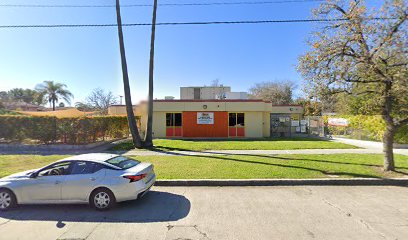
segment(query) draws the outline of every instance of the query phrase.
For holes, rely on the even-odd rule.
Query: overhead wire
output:
[[[229,5],[261,5],[274,4],[297,3],[322,2],[326,0],[275,0],[273,1],[250,1],[228,2],[196,2],[174,3],[161,3],[157,6],[173,7],[192,6],[211,6],[224,5],[222,6]],[[84,5],[62,4],[0,4],[0,7],[21,8],[113,8],[117,6],[114,4],[102,4]],[[121,4],[121,7],[151,7],[153,4]]]
[[[180,25],[208,25],[231,24],[261,24],[284,23],[300,23],[323,22],[330,22],[349,21],[348,19],[342,18],[338,18],[336,19],[297,19],[275,20],[251,20],[229,21],[207,21],[185,22],[160,22],[155,25],[159,26]],[[5,29],[28,28],[77,28],[100,27],[114,27],[118,24],[46,24],[44,25],[0,25],[0,29]],[[125,27],[146,26],[151,26],[151,23],[125,23],[121,25]],[[386,20],[390,18],[369,18],[368,20]]]

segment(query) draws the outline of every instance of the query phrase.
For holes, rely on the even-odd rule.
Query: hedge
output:
[[[340,135],[345,132],[353,138],[364,139],[378,141],[382,141],[383,136],[385,129],[385,123],[381,116],[377,115],[373,116],[365,115],[357,115],[353,116],[348,115],[336,116],[334,117],[338,118],[344,118],[349,120],[349,127],[336,127],[330,126],[329,129],[330,132],[335,135]],[[408,143],[408,125],[399,127],[395,136],[394,142],[399,143]],[[325,123],[327,124],[327,118],[329,117],[325,116]]]
[[[129,131],[127,118],[122,116],[109,116],[87,117],[77,117],[63,118],[36,116],[0,116],[0,140],[8,142],[20,142],[24,140],[32,140],[47,144],[52,143],[79,144],[85,144],[110,139],[116,139],[126,137],[129,135]]]

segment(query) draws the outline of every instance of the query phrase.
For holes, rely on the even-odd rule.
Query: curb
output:
[[[186,180],[182,179],[178,180],[156,180],[155,186],[226,186],[408,186],[408,178],[376,179],[378,178],[354,178],[352,179],[241,179],[208,179]]]

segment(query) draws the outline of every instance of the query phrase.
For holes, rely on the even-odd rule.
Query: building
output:
[[[8,102],[4,102],[2,103],[5,109],[16,111],[42,111],[46,110],[46,108],[42,106],[24,102],[20,101],[10,101]]]
[[[231,87],[220,85],[220,86],[213,87],[215,86],[205,87],[207,86],[201,87],[181,87],[180,90],[180,99],[183,100],[207,100],[212,99],[210,100],[220,99],[218,100],[225,99],[247,99],[248,97],[246,92],[231,92]]]
[[[224,99],[220,100],[214,99],[182,99],[178,100],[154,100],[153,125],[154,138],[237,138],[242,137],[251,138],[274,137],[287,137],[306,132],[306,123],[302,120],[303,108],[296,105],[274,106],[269,102],[258,100],[236,99]],[[142,135],[146,127],[147,119],[147,103],[143,102],[135,108],[135,114],[140,120],[139,124]],[[114,105],[109,108],[109,115],[126,115],[126,108],[122,105]]]

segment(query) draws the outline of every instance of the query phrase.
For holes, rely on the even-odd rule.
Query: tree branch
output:
[[[395,24],[388,33],[383,39],[383,41],[379,43],[379,44],[373,51],[371,55],[371,57],[375,56],[383,46],[385,44],[391,39],[396,32],[398,32],[399,27],[407,20],[407,16],[408,16],[406,12],[405,13]]]

